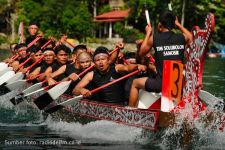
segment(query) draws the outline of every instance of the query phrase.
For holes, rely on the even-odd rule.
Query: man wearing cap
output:
[[[88,89],[85,88],[89,83],[95,88],[99,87],[107,83],[120,77],[124,74],[133,71],[137,69],[143,70],[147,69],[144,66],[135,64],[125,65],[120,64],[114,65],[115,64],[110,65],[110,56],[106,47],[98,47],[95,51],[93,56],[94,62],[96,68],[92,71],[86,74],[73,90],[73,94],[76,95],[80,95],[81,93],[84,97],[88,97],[92,94],[91,93]],[[124,90],[124,81],[121,81],[117,83],[105,88],[98,92],[98,100],[102,102],[119,104],[123,105],[125,101]]]

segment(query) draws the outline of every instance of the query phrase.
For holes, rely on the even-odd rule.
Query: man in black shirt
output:
[[[26,39],[26,45],[27,45],[33,41],[37,36],[42,36],[42,35],[38,33],[39,29],[39,24],[37,22],[33,21],[31,22],[30,23],[28,29],[29,35]],[[39,46],[39,47],[43,46],[46,42],[47,40],[43,38],[42,38],[36,42],[35,45]]]
[[[29,74],[28,78],[30,79],[34,79],[38,76],[36,75],[43,74],[38,78],[36,79],[39,81],[43,81],[45,79],[46,75],[44,73],[48,67],[49,67],[54,63],[55,59],[55,53],[53,49],[51,48],[45,48],[43,53],[44,55],[43,61],[42,61],[41,65],[34,70],[34,71]]]
[[[10,66],[13,67],[13,70],[16,71],[19,69],[19,65],[25,61],[27,57],[27,46],[25,44],[21,43],[17,45],[16,44],[15,51],[17,54],[18,55],[19,55],[18,59],[14,60],[11,64]]]
[[[90,83],[93,87],[91,88],[96,88],[101,86],[107,83],[120,77],[124,74],[133,71],[137,69],[143,70],[147,69],[144,66],[135,64],[125,65],[120,64],[114,65],[110,65],[110,56],[108,52],[108,49],[104,47],[99,47],[95,50],[94,55],[94,63],[96,68],[92,71],[86,74],[82,79],[77,85],[73,91],[74,96],[75,95],[80,95],[81,93],[84,97],[88,97],[92,94],[91,93],[87,88],[84,87]],[[97,100],[99,100],[103,102],[110,103],[123,104],[125,100],[124,89],[124,83],[125,82],[121,81],[120,82],[107,87],[98,92],[99,96]]]
[[[144,57],[150,50],[153,47],[155,50],[155,54],[157,74],[155,77],[146,77],[135,79],[132,84],[129,101],[129,106],[133,107],[137,107],[139,89],[142,89],[151,92],[161,92],[162,87],[162,83],[163,61],[166,60],[175,60],[182,61],[184,56],[185,45],[191,42],[192,40],[192,34],[179,23],[176,17],[172,12],[168,10],[163,12],[160,16],[158,26],[158,33],[152,34],[152,29],[151,25],[147,25],[146,28],[146,35],[139,52],[140,57]],[[175,33],[171,31],[175,26],[183,33],[181,34],[175,34]]]

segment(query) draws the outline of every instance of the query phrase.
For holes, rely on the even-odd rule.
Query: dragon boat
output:
[[[148,129],[154,131],[159,128],[163,128],[174,123],[175,119],[174,118],[176,113],[183,109],[188,105],[192,110],[194,118],[198,117],[199,112],[207,111],[207,102],[214,99],[210,93],[202,91],[202,76],[207,46],[214,30],[214,15],[210,12],[205,19],[205,28],[201,29],[197,26],[193,27],[192,31],[193,35],[193,42],[188,45],[186,49],[186,54],[187,60],[185,65],[175,61],[164,61],[162,93],[152,93],[141,91],[140,92],[138,108],[131,108],[117,105],[84,99],[67,104],[63,108],[63,109],[50,114],[56,117],[61,117],[68,120],[68,116],[72,116],[69,121],[76,121],[77,116],[87,118],[113,121],[122,124]],[[67,95],[61,95],[54,103],[60,104],[74,98]],[[39,92],[28,98],[28,102],[31,102],[45,92]],[[225,114],[222,112],[220,119],[221,129],[224,129],[225,119]],[[50,104],[43,110],[47,110],[53,106]],[[26,85],[30,87],[30,84]]]

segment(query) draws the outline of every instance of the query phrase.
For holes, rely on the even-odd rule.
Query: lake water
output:
[[[181,135],[177,134],[181,128],[178,127],[155,133],[149,132],[140,128],[132,127],[121,125],[108,121],[94,121],[87,124],[83,125],[78,122],[69,123],[62,121],[55,122],[49,117],[46,119],[37,111],[33,109],[30,105],[22,105],[16,108],[12,106],[10,102],[4,99],[0,99],[0,149],[59,149],[102,150],[106,149],[113,150],[123,150],[127,149],[132,150],[137,149],[142,150],[153,149],[157,150],[162,149],[180,149],[182,144],[177,141]],[[204,90],[205,90],[221,98],[225,99],[225,59],[206,59],[204,71],[203,82]],[[188,145],[184,148],[195,149],[225,149],[225,132],[214,132],[210,130],[206,130],[199,124],[197,124],[194,138],[195,140],[192,145]]]

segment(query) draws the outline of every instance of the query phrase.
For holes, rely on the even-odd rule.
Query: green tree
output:
[[[225,7],[224,2],[221,1],[223,0],[202,0],[200,1],[186,1],[185,16],[184,20],[185,19],[184,23],[185,27],[186,27],[190,29],[195,25],[197,25],[201,27],[204,27],[204,20],[205,18],[207,13],[210,12],[214,14],[216,22],[215,23],[215,32],[213,36],[213,39],[218,42],[223,43],[225,44]],[[172,0],[172,4],[173,10],[178,17],[180,20],[181,18],[181,13],[183,0]]]
[[[80,40],[88,36],[90,36],[90,33],[92,29],[92,18],[91,14],[88,9],[87,2],[85,1],[81,1],[59,0],[48,0],[42,1],[26,0],[24,1],[20,1],[18,5],[19,11],[19,21],[23,20],[27,25],[30,21],[34,20],[40,23],[41,30],[47,35],[58,35],[61,33],[66,33],[70,36],[78,38]]]

